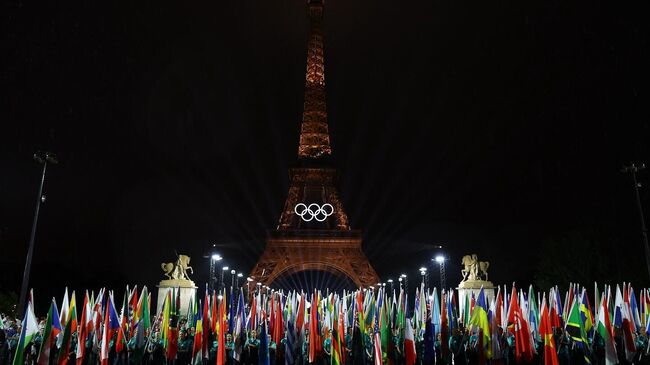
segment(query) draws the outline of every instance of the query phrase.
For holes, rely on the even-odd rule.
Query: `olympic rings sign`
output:
[[[329,216],[333,214],[334,210],[333,206],[328,203],[323,204],[322,206],[316,203],[312,203],[308,205],[302,203],[298,203],[294,208],[295,214],[299,216],[303,221],[308,222],[314,219],[319,222],[325,221]]]

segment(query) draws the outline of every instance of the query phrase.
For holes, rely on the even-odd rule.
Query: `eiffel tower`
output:
[[[323,0],[307,0],[310,29],[308,44],[304,107],[298,150],[300,166],[289,170],[290,186],[287,198],[276,229],[268,232],[266,248],[250,275],[252,279],[265,285],[269,285],[279,278],[288,276],[298,272],[316,270],[347,277],[358,287],[376,285],[380,280],[363,251],[361,230],[352,230],[336,187],[338,175],[336,169],[327,166],[328,160],[332,153],[326,111],[323,42],[321,27],[323,16]]]

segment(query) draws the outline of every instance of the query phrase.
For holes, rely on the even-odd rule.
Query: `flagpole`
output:
[[[644,246],[644,250],[646,261],[646,267],[650,277],[650,246],[648,240],[647,229],[645,223],[644,215],[639,191],[640,184],[637,182],[636,173],[642,170],[646,167],[643,163],[638,166],[633,163],[623,167],[621,171],[627,173],[631,173],[634,185],[637,207],[639,212],[639,216],[641,223],[641,229]]]
[[[43,194],[43,189],[48,162],[54,164],[58,163],[55,153],[39,151],[33,155],[34,160],[43,165],[39,189],[36,201],[36,204],[28,249],[21,288],[21,292],[19,300],[19,304],[17,310],[18,315],[24,312],[26,298],[29,285],[29,281],[34,247],[37,224],[41,205],[45,202],[45,197]]]

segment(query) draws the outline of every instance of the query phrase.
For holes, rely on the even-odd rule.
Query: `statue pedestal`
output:
[[[157,307],[156,313],[160,313],[162,310],[167,292],[171,291],[176,288],[176,292],[180,291],[180,309],[178,312],[179,315],[186,315],[191,301],[193,304],[196,300],[196,287],[193,281],[187,280],[171,279],[173,280],[162,280],[158,286]]]
[[[459,304],[460,314],[462,318],[465,308],[465,301],[467,296],[471,300],[472,293],[476,299],[477,298],[481,288],[482,287],[484,291],[486,302],[486,304],[489,308],[490,302],[495,298],[495,287],[492,282],[483,280],[467,280],[460,283],[457,289],[458,291]]]

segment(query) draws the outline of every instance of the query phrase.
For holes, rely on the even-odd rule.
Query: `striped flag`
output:
[[[53,298],[47,317],[40,349],[37,360],[37,365],[48,365],[50,360],[50,353],[51,349],[55,344],[57,335],[61,332],[61,328],[60,319],[55,300]]]

